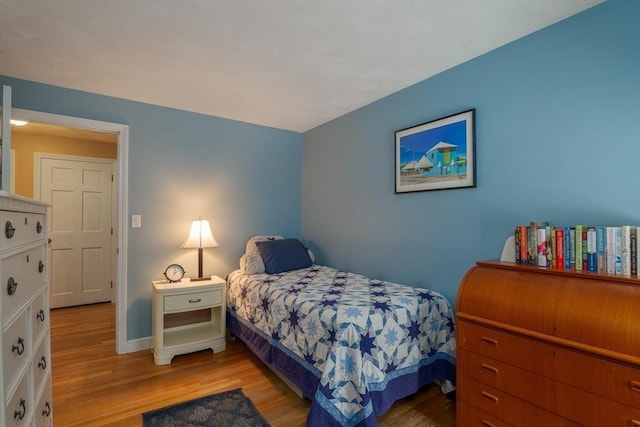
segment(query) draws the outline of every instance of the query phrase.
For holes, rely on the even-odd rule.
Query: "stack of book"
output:
[[[516,226],[514,231],[515,243],[515,255],[516,263],[521,264],[534,265],[565,270],[585,271],[599,273],[636,277],[640,277],[638,265],[638,254],[640,250],[640,227],[628,225],[618,226],[601,226],[577,225],[566,227],[552,226],[547,222],[532,221],[527,225]]]

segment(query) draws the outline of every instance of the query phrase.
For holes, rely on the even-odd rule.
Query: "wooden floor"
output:
[[[106,304],[51,310],[51,331],[54,426],[141,426],[141,413],[154,409],[199,397],[232,389],[241,388],[272,426],[303,427],[311,403],[307,400],[301,400],[291,391],[239,341],[229,341],[226,351],[215,354],[205,351],[175,357],[170,365],[155,366],[150,350],[123,355],[115,355],[115,305]],[[428,386],[414,395],[397,402],[388,413],[378,419],[379,426],[455,427],[455,407],[453,402],[445,398],[436,386]]]

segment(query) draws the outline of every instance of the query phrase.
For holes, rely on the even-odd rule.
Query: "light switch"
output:
[[[137,214],[135,214],[131,216],[131,227],[134,228],[139,228],[142,226],[141,219],[141,215]]]

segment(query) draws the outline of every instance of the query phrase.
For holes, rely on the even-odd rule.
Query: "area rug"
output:
[[[144,427],[158,426],[167,427],[193,427],[197,426],[218,427],[258,427],[262,426],[269,427],[270,425],[258,411],[252,401],[244,395],[241,389],[237,389],[204,397],[147,412],[142,414]]]

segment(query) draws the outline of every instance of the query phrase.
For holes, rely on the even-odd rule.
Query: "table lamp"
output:
[[[218,243],[213,236],[208,220],[203,220],[201,216],[197,219],[193,221],[188,235],[181,247],[187,249],[198,248],[198,279],[203,279],[203,248],[212,247],[217,247]]]

